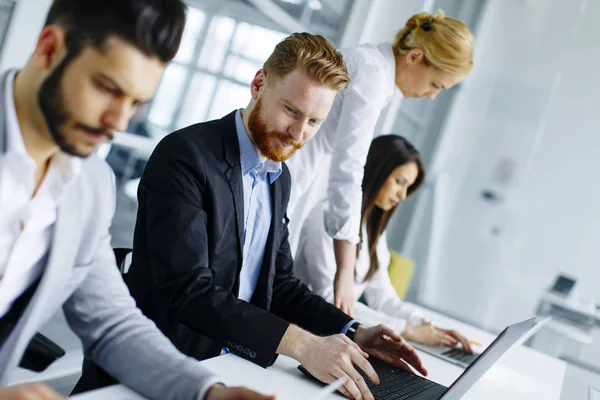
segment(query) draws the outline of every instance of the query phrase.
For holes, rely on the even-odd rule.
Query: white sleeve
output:
[[[359,68],[350,85],[342,94],[342,101],[333,150],[329,176],[328,193],[329,206],[325,214],[325,224],[327,232],[332,238],[339,240],[346,240],[352,243],[358,243],[359,239],[360,220],[362,199],[362,182],[367,154],[373,137],[376,124],[387,100],[386,93],[390,90],[386,86],[385,72],[383,66],[377,67],[370,65],[364,65]]]
[[[368,305],[372,308],[385,314],[393,317],[407,321],[410,325],[415,325],[421,323],[421,316],[419,312],[411,306],[404,303],[398,296],[393,286],[389,277],[388,269],[390,261],[390,254],[387,245],[387,238],[385,232],[379,239],[377,247],[377,253],[379,264],[379,268],[372,278],[367,282],[364,294]]]
[[[306,219],[302,228],[297,255],[295,262],[295,274],[315,293],[324,298],[328,302],[332,303],[334,298],[333,282],[335,277],[336,268],[335,256],[333,246],[333,240],[325,231],[323,224],[323,211],[326,207],[326,202],[320,202],[312,209]]]
[[[290,197],[288,204],[287,212],[288,218],[293,219],[298,217],[295,213],[297,204],[309,190],[314,181],[318,170],[322,170],[324,166],[322,162],[327,153],[327,137],[322,133],[318,132],[299,152],[286,161],[290,174],[292,182]],[[325,196],[322,194],[320,200]]]

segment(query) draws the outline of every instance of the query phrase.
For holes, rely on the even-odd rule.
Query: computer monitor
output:
[[[560,274],[562,275],[558,275],[554,283],[554,284],[550,290],[553,294],[557,294],[565,297],[569,297],[573,292],[573,290],[576,284],[576,279],[565,275]]]

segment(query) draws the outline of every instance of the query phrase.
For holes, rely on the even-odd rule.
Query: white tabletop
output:
[[[498,399],[523,400],[541,399],[548,400],[559,400],[566,367],[566,363],[526,347],[518,346],[506,353],[462,399],[469,400],[494,400]],[[200,362],[203,366],[221,376],[228,385],[242,385],[267,394],[275,394],[278,399],[309,399],[321,386],[302,375],[297,368],[298,364],[295,360],[280,356],[272,367],[265,369],[232,354],[229,354]],[[424,353],[420,352],[424,365],[429,371],[429,379],[447,387],[463,372],[461,368]],[[437,325],[459,330],[471,339],[479,342],[485,347],[494,340],[495,335],[425,309],[421,309],[424,316],[435,321]],[[135,400],[143,399],[131,391],[119,385],[78,396],[72,398],[79,400],[122,399]],[[332,399],[344,398],[338,394],[328,397]]]

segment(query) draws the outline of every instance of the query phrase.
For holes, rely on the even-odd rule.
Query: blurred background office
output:
[[[536,313],[554,315],[554,322],[531,344],[592,374],[600,372],[600,335],[596,329],[600,316],[595,304],[600,301],[600,186],[597,178],[600,171],[600,113],[597,109],[597,73],[600,69],[600,1],[590,0],[188,0],[188,21],[180,51],[166,71],[154,100],[145,108],[139,110],[125,134],[119,135],[112,146],[101,150],[116,173],[118,189],[117,209],[112,230],[114,247],[131,247],[136,211],[137,180],[155,144],[169,132],[191,124],[217,118],[246,105],[250,97],[249,83],[277,42],[293,31],[306,31],[322,34],[340,48],[363,43],[391,42],[408,17],[420,11],[442,10],[448,15],[465,21],[476,35],[474,72],[461,84],[441,94],[436,100],[395,100],[382,115],[376,133],[397,133],[412,141],[424,157],[429,174],[423,190],[400,206],[388,230],[389,246],[414,266],[405,299],[429,307],[493,332]],[[35,41],[51,0],[0,0],[0,69],[23,66]],[[326,194],[323,180],[307,195],[306,204],[312,204]],[[560,274],[566,279],[568,291],[550,290]],[[67,347],[77,348],[76,338],[60,338]],[[294,239],[301,221],[293,221],[292,232]]]

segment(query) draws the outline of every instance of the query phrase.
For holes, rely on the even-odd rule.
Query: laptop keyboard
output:
[[[363,376],[367,385],[377,400],[393,400],[408,399],[429,389],[436,385],[427,380],[408,373],[404,373],[392,370],[385,374],[379,373],[380,385],[374,385],[367,376]]]
[[[442,355],[470,364],[471,362],[477,358],[477,355],[467,353],[461,349],[459,348],[452,348],[442,353]]]

